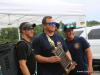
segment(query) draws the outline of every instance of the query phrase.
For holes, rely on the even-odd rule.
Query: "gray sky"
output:
[[[90,21],[94,20],[100,22],[100,0],[61,0],[64,1],[71,3],[81,4],[85,5],[86,13],[86,21]],[[62,21],[63,23],[67,23],[76,22],[76,21],[75,17],[74,19],[71,19]]]

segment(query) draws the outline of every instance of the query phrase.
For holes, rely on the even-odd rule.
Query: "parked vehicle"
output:
[[[92,53],[93,61],[93,65],[100,65],[100,25],[95,25],[97,26],[86,27],[82,28],[74,29],[74,35],[77,36],[82,36],[89,42]]]

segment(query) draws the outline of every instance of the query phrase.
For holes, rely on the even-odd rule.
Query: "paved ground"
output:
[[[91,75],[100,75],[100,71],[99,73],[94,73]]]
[[[93,66],[93,68],[94,70],[92,75],[100,75],[100,66]]]

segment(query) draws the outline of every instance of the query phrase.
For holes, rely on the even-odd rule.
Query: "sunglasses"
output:
[[[45,24],[49,24],[51,27],[53,24],[56,25],[56,22],[52,22],[48,23]]]
[[[25,28],[30,31],[35,29],[33,28]]]
[[[66,28],[74,27],[74,25],[67,25]]]

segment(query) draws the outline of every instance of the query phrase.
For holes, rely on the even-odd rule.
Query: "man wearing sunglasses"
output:
[[[73,70],[68,74],[71,75],[91,75],[92,71],[93,71],[92,64],[92,55],[89,43],[82,37],[78,36],[74,36],[74,32],[73,28],[74,30],[74,25],[70,24],[68,25],[67,23],[64,27],[64,33],[66,34],[67,38],[65,41],[70,52],[72,57],[72,60],[76,62],[77,64],[74,70]]]
[[[31,42],[30,44],[30,40],[33,36],[33,27],[37,26],[35,25],[37,24],[32,24],[28,22],[25,22],[21,23],[19,27],[20,31],[21,34],[22,32],[22,38],[17,44],[17,51],[16,49],[17,53],[17,57],[19,62],[19,68],[18,75],[35,75],[36,61],[34,51],[32,48],[33,48]]]
[[[54,48],[54,46],[50,44],[51,39],[53,43],[54,40],[54,43],[55,47],[59,44],[61,44],[62,47],[70,59],[71,61],[71,56],[69,52],[65,42],[62,36],[58,34],[55,33],[55,30],[56,22],[54,22],[53,18],[50,16],[45,16],[42,21],[43,29],[44,27],[44,32],[43,32],[34,38],[33,42],[32,43],[33,47],[34,46],[36,61],[37,59],[37,75],[63,75],[63,70],[59,62],[60,60],[61,59],[57,56],[53,56],[51,53],[51,52]],[[75,67],[74,65],[73,69]]]
[[[56,23],[55,29],[55,33],[57,33],[57,31],[60,25],[58,24],[60,23]],[[43,31],[44,33],[44,28]]]

